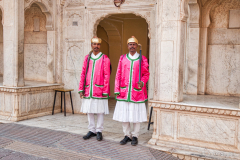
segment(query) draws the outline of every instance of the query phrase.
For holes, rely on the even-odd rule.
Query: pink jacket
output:
[[[108,57],[106,55],[102,54],[96,59],[90,58],[88,72],[86,77],[85,91],[84,98],[91,99],[89,98],[100,99],[108,99],[110,94],[110,61]],[[83,92],[83,88],[87,64],[88,55],[85,57],[82,69],[79,86],[79,93],[82,92]]]
[[[131,59],[127,54],[122,56],[121,55],[119,62],[115,80],[115,94],[121,94],[117,96],[116,95],[116,100],[121,101],[131,102],[138,103],[144,103],[147,99],[147,91],[146,84],[149,78],[150,73],[148,67],[149,67],[147,58],[144,56],[142,56],[142,60],[141,65],[142,65],[141,70],[141,80],[144,84],[143,88],[139,90],[137,82],[139,81],[139,58],[135,59]]]

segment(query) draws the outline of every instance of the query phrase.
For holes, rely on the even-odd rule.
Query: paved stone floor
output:
[[[88,122],[87,115],[75,114],[67,113],[67,117],[64,117],[63,113],[57,113],[57,114],[46,116],[31,119],[18,122],[17,123],[17,124],[21,124],[29,126],[44,128],[61,131],[66,131],[72,133],[84,135],[88,132]],[[123,139],[124,135],[122,129],[122,124],[119,122],[112,120],[114,110],[116,102],[115,99],[110,99],[109,102],[109,112],[110,114],[104,116],[104,129],[103,133],[104,139],[111,140],[118,142],[122,139]],[[148,132],[147,127],[148,123],[146,122],[141,124],[140,134],[139,139],[139,144],[144,145],[148,144],[147,143],[151,138],[153,131],[152,124],[150,129]],[[96,115],[95,117],[95,121],[97,119]]]
[[[82,135],[62,131],[58,131],[44,128],[34,127],[13,123],[9,123],[5,124],[3,122],[0,126],[0,160],[44,160],[51,159],[64,160],[68,159],[70,160],[81,159],[85,160],[86,159],[96,160],[105,159],[124,159],[147,160],[173,160],[178,159],[164,152],[146,147],[142,145],[134,146],[129,143],[123,146],[118,144],[114,141],[110,140],[97,141],[94,137],[88,140],[83,140]]]

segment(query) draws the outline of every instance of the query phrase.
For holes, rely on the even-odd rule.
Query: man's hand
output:
[[[83,92],[80,92],[80,97],[82,100],[83,96]]]
[[[142,89],[143,85],[143,82],[137,82],[138,84],[138,88]]]

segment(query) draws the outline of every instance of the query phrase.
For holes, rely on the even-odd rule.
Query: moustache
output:
[[[97,47],[95,48],[93,49],[100,49]]]
[[[136,49],[132,47],[132,48],[129,49]]]

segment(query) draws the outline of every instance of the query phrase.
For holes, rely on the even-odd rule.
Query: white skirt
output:
[[[109,114],[108,101],[108,99],[94,99],[90,98],[92,99],[82,99],[82,103],[81,110],[79,110],[83,113],[100,113]]]
[[[146,106],[145,103],[134,103],[121,101],[117,101],[113,117],[113,121],[114,120],[122,122],[130,122],[135,123],[148,121],[147,120]]]

